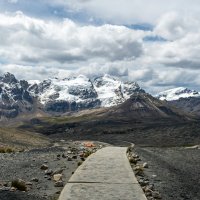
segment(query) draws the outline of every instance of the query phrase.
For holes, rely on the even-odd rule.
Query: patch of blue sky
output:
[[[143,38],[143,41],[146,42],[166,42],[168,41],[164,38],[160,36],[147,36]]]
[[[22,0],[15,3],[9,3],[5,1],[1,1],[0,4],[0,8],[1,12],[13,12],[20,11],[24,13],[29,15],[30,16],[38,16],[38,17],[47,15],[49,12],[50,11],[48,6],[44,6],[43,4],[38,3],[38,1],[28,1]]]
[[[134,24],[130,25],[124,25],[127,27],[131,29],[138,30],[149,31],[153,31],[154,27],[153,25],[149,24]]]
[[[33,1],[29,0],[21,0],[16,3],[8,3],[8,1],[4,0],[2,1],[0,0],[0,12],[15,12],[20,11],[24,13],[25,15],[42,19],[60,20],[66,18],[70,19],[76,22],[76,23],[92,25],[99,26],[105,24],[105,22],[92,16],[85,12],[78,10],[80,11],[73,11],[69,8],[57,5],[53,5],[46,3],[41,0],[37,0]]]
[[[66,14],[67,14],[64,8],[60,6],[61,7],[56,6],[52,6],[48,4],[42,2],[42,0],[37,0],[33,1],[29,0],[21,0],[16,3],[8,3],[7,1],[3,0],[4,1],[0,1],[0,12],[15,12],[20,11],[29,16],[39,18],[67,18]]]
[[[8,64],[8,63],[5,59],[0,57],[0,64]]]

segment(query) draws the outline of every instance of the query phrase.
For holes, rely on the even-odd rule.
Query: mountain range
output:
[[[195,115],[200,116],[200,92],[186,88],[182,87],[178,87],[173,89],[167,90],[155,96],[161,100],[167,101],[168,105],[170,105],[180,109],[188,113]]]
[[[135,92],[144,92],[137,83],[133,82],[123,82],[116,78],[108,75],[103,75],[105,76],[95,78],[92,80],[88,79],[87,77],[82,75],[76,77],[64,78],[66,79],[51,78],[43,81],[33,80],[29,81],[23,80],[17,80],[14,75],[10,73],[7,73],[0,77],[0,119],[9,118],[15,118],[21,114],[36,113],[40,112],[49,114],[56,113],[62,113],[74,111],[78,111],[86,109],[106,107],[114,106],[120,104],[129,99],[131,95]]]
[[[200,92],[197,92],[197,91],[182,87],[177,87],[179,88],[175,88],[161,92],[155,96],[161,100],[174,101],[181,99],[185,99],[195,97],[200,97]]]
[[[125,105],[124,110],[128,114],[132,113],[132,117],[135,116],[145,117],[146,115],[159,116],[164,116],[171,115],[176,116],[180,115],[175,112],[172,107],[176,107],[182,111],[192,114],[196,114],[200,115],[200,93],[196,91],[185,88],[176,88],[162,92],[155,96],[155,98],[148,94],[135,82],[122,81],[115,77],[106,74],[103,76],[90,79],[85,76],[81,75],[64,79],[52,78],[43,81],[33,80],[29,81],[23,80],[17,80],[14,75],[10,73],[7,73],[0,77],[0,117],[1,121],[6,119],[15,118],[21,116],[27,116],[29,115],[33,117],[39,114],[42,116],[50,115],[62,115],[66,113],[97,108],[111,108],[110,110],[116,109],[120,105]],[[134,104],[129,105],[125,102],[129,102],[135,98]],[[119,113],[119,110],[114,112]],[[132,110],[131,112],[127,108]]]

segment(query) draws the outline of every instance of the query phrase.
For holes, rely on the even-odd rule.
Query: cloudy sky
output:
[[[136,81],[149,92],[154,93],[170,88],[182,86],[192,88],[200,91],[200,0],[169,0],[167,1],[155,0],[57,0],[0,0],[0,74],[8,71],[15,74],[17,78],[32,79],[43,79],[54,76],[63,77],[80,74],[84,74],[90,77],[102,75],[106,73],[130,80]]]

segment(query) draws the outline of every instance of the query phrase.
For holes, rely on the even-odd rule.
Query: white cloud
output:
[[[152,1],[146,0],[105,0],[52,0],[49,3],[56,5],[61,5],[67,9],[67,10],[71,9],[71,12],[85,12],[92,17],[98,18],[108,22],[120,24],[120,23],[125,24],[143,23],[151,23],[155,24],[159,18],[164,13],[172,12],[173,11],[182,13],[184,15],[187,13],[199,14],[200,4],[199,0],[192,0],[192,2],[188,0],[170,0],[166,1],[158,0],[150,0]]]
[[[33,79],[41,79],[53,76],[63,77],[73,75],[84,74],[90,77],[107,73],[131,80],[137,81],[148,91],[156,92],[169,87],[186,86],[197,89],[200,84],[200,31],[199,26],[200,20],[191,16],[181,16],[173,11],[160,17],[153,31],[144,31],[132,30],[122,26],[117,26],[105,24],[101,26],[81,25],[70,20],[66,19],[60,21],[46,20],[26,16],[21,11],[14,14],[0,14],[0,63],[7,63],[0,65],[0,73],[8,71],[15,73],[18,78]],[[155,36],[156,34],[170,40],[165,42],[143,42],[144,36]]]
[[[23,13],[19,12],[16,15],[0,14],[0,35],[1,41],[0,56],[7,60],[20,64],[34,64],[55,65],[53,64],[61,65],[67,63],[67,64],[75,62],[84,62],[92,60],[106,61],[123,60],[132,60],[141,56],[143,52],[142,39],[147,33],[140,31],[134,31],[122,26],[105,25],[97,27],[93,26],[81,26],[68,19],[66,19],[60,22],[46,21],[25,16]]]
[[[18,0],[6,0],[10,3],[14,3],[12,4],[18,3]]]
[[[0,75],[5,73],[8,72],[12,73],[19,79],[32,80],[30,79],[37,80],[41,80],[45,78],[46,76],[47,75],[51,77],[58,73],[57,70],[57,69],[52,68],[48,68],[44,66],[37,66],[37,67],[26,65],[7,64],[0,64]]]
[[[171,12],[163,15],[159,20],[154,30],[156,34],[161,36],[169,40],[176,40],[182,38],[188,34],[188,33],[193,32],[199,29],[200,25],[200,20],[188,15],[183,16],[175,12]]]

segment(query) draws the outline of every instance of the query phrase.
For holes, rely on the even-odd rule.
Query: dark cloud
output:
[[[200,70],[200,59],[199,61],[187,60],[181,60],[177,62],[174,62],[164,63],[166,66],[175,67],[181,68],[194,69]]]
[[[113,76],[122,77],[126,76],[127,78],[129,74],[129,72],[127,68],[123,69],[122,69],[115,67],[110,67],[107,72],[109,74]]]

